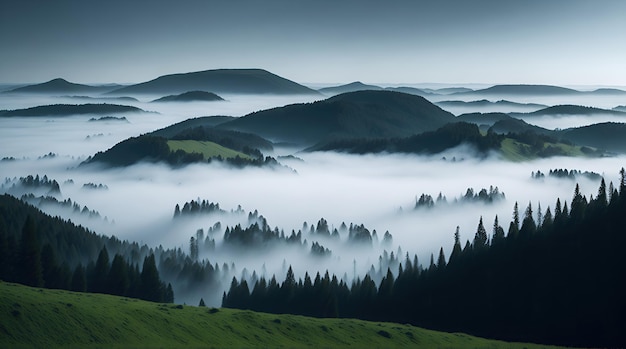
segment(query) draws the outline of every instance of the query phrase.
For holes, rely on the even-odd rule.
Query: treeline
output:
[[[59,259],[58,253],[49,242],[42,246],[37,233],[38,228],[33,218],[29,214],[24,222],[19,240],[0,231],[0,279],[11,282],[16,282],[31,286],[86,292],[102,293],[132,297],[158,302],[173,302],[174,294],[171,285],[166,285],[160,280],[156,265],[154,254],[144,257],[141,272],[138,265],[129,263],[122,255],[116,254],[111,263],[106,247],[102,248],[95,263],[91,261],[84,267],[82,263],[78,263],[73,269],[66,261]]]
[[[491,203],[505,199],[505,194],[499,191],[498,187],[490,186],[490,189],[482,188],[477,194],[473,188],[468,188],[465,194],[459,197],[454,199],[453,203],[464,202],[476,202]],[[422,208],[431,208],[439,204],[447,204],[448,202],[447,198],[440,192],[435,200],[431,195],[423,193],[420,197],[416,199],[415,209]]]
[[[486,154],[489,150],[498,150],[504,137],[492,132],[482,135],[477,125],[463,122],[456,122],[447,124],[435,131],[418,134],[404,138],[366,139],[344,139],[332,141],[316,146],[311,150],[322,151],[337,151],[360,154],[387,152],[392,152],[426,154],[436,154],[463,144],[473,145],[480,153]]]
[[[582,176],[591,180],[596,180],[600,181],[603,177],[601,175],[595,172],[591,172],[587,171],[583,172],[580,170],[556,169],[550,169],[548,175],[549,177],[562,178],[575,179]],[[539,170],[535,172],[531,172],[531,177],[534,179],[543,179],[546,175]]]
[[[61,218],[48,216],[34,207],[7,194],[0,196],[0,279],[33,286],[113,294],[139,298],[155,301],[173,301],[174,294],[171,285],[166,284],[159,275],[157,266],[170,256],[185,256],[180,251],[149,248],[115,238],[98,235]]]
[[[27,175],[29,176],[11,179],[6,177],[4,183],[1,188],[4,190],[16,189],[17,186],[30,189],[45,189],[50,194],[55,194],[60,193],[60,186],[58,182],[53,179],[49,179],[45,174],[42,178],[38,175],[35,176],[31,175]]]
[[[577,186],[569,207],[558,199],[553,210],[534,212],[530,203],[521,218],[516,203],[507,234],[496,216],[490,237],[481,218],[472,240],[462,246],[458,227],[450,258],[446,259],[442,248],[437,258],[431,257],[428,267],[422,267],[415,256],[411,261],[408,254],[395,275],[390,268],[378,286],[369,275],[348,285],[342,280],[328,274],[296,280],[291,267],[283,283],[261,279],[253,284],[233,279],[230,290],[223,297],[223,306],[269,312],[299,314],[324,317],[346,317],[406,323],[439,330],[465,333],[510,341],[534,342],[572,346],[623,347],[626,343],[626,261],[622,256],[626,242],[626,175],[623,168],[618,189],[611,184],[608,189],[602,180],[596,197],[583,197]]]

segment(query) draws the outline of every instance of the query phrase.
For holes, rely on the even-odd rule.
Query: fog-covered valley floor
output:
[[[156,130],[192,117],[211,115],[241,116],[250,112],[297,102],[310,102],[323,97],[277,97],[232,95],[224,102],[202,102],[165,104],[147,103],[154,98],[146,97],[137,102],[123,102],[156,113],[115,114],[127,120],[90,121],[95,115],[60,117],[22,117],[0,118],[0,159],[1,191],[20,197],[32,193],[35,197],[51,195],[59,201],[67,199],[98,214],[82,213],[61,205],[41,204],[45,212],[67,218],[99,233],[144,243],[151,247],[180,248],[188,253],[190,237],[196,237],[199,229],[216,244],[214,248],[200,250],[200,256],[214,264],[235,266],[221,288],[226,290],[232,275],[250,277],[252,272],[282,280],[287,266],[292,265],[297,277],[328,270],[349,282],[380,265],[379,257],[387,253],[417,255],[422,264],[428,265],[431,253],[437,256],[440,246],[449,256],[456,227],[460,228],[462,242],[473,239],[481,215],[489,233],[496,214],[506,231],[516,202],[522,215],[530,202],[536,215],[550,207],[553,213],[557,198],[569,202],[577,182],[584,196],[596,195],[599,183],[598,177],[558,178],[547,176],[541,179],[532,178],[531,173],[539,170],[546,175],[552,168],[594,172],[615,183],[625,162],[622,156],[595,158],[552,158],[523,162],[513,162],[501,159],[495,154],[486,158],[476,159],[472,150],[461,147],[433,156],[387,154],[373,155],[353,155],[324,152],[307,153],[278,147],[271,156],[295,155],[295,158],[279,158],[284,168],[232,168],[221,163],[197,164],[176,168],[161,164],[143,163],[122,168],[107,169],[94,166],[80,166],[81,162],[127,138]],[[261,221],[248,215],[255,210],[266,219],[268,226],[284,231],[285,237],[300,230],[306,245],[284,245],[244,248],[227,247],[222,238],[226,228]],[[0,95],[0,109],[14,109],[54,103],[77,103],[75,98]],[[535,99],[525,98],[516,102],[552,105],[571,103],[608,108],[626,104],[623,100],[585,97],[583,101],[548,97]],[[225,211],[173,219],[176,205],[181,207],[192,199],[216,203]],[[593,116],[540,118],[535,124],[552,129],[586,125]],[[18,179],[29,175],[46,177],[59,183],[59,192],[21,187]],[[341,229],[342,223],[360,225],[377,234],[372,243],[349,240],[347,232]],[[506,197],[491,203],[461,199],[470,187],[475,193],[497,187]],[[200,295],[210,304],[219,305],[222,292],[188,294],[178,288],[176,301],[196,304]],[[310,225],[317,225],[322,218],[328,222],[329,230],[339,229],[339,239],[310,234]],[[415,208],[417,199],[424,193],[436,198],[440,193],[448,199],[431,207]],[[310,251],[315,240],[331,253],[317,255]],[[602,121],[621,121],[604,116]],[[384,240],[387,230],[393,238]],[[222,227],[212,231],[217,221]],[[437,96],[440,101],[451,96]]]

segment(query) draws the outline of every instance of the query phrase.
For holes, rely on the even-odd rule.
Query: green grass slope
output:
[[[278,315],[228,309],[215,309],[155,303],[113,296],[34,288],[0,281],[0,347],[7,348],[226,348],[463,348],[555,348],[541,345],[502,342],[474,337],[465,334],[436,332],[411,326],[388,323],[379,323],[348,319],[322,319],[291,315]]]
[[[174,152],[181,149],[187,153],[198,153],[203,155],[205,160],[209,158],[220,156],[223,158],[234,158],[238,156],[245,159],[251,159],[251,157],[245,154],[222,146],[216,143],[208,141],[184,140],[168,140],[167,143],[171,151]]]

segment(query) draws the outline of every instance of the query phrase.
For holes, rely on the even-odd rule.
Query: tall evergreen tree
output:
[[[486,230],[484,226],[482,217],[481,215],[477,229],[477,231],[474,238],[474,247],[477,249],[482,249],[488,246],[488,239]]]
[[[496,214],[494,221],[493,228],[493,232],[492,245],[496,245],[504,241],[505,235],[504,230],[499,224],[498,217]]]
[[[23,226],[20,244],[20,271],[18,274],[18,280],[22,283],[30,286],[41,287],[44,285],[43,281],[40,251],[36,235],[36,230],[34,221],[32,217],[28,215]]]
[[[72,291],[81,292],[85,292],[87,289],[87,285],[85,269],[83,268],[82,264],[78,264],[74,271],[72,275],[70,288]]]
[[[154,255],[152,253],[144,258],[143,267],[141,273],[141,291],[140,298],[151,301],[156,302],[163,302],[163,286],[160,280],[157,269]]]
[[[94,268],[89,278],[88,288],[91,292],[102,293],[110,293],[108,287],[108,276],[110,268],[108,250],[107,252],[106,246],[103,246],[99,254]]]

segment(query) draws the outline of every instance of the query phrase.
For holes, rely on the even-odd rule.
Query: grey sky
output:
[[[304,83],[340,83],[358,80],[371,83],[409,83],[430,82],[453,83],[524,83],[626,85],[626,0],[569,1],[543,0],[513,1],[479,0],[401,0],[395,1],[317,0],[119,1],[68,1],[0,0],[0,82],[38,82],[60,77],[79,82],[136,82],[148,80],[164,74],[222,68],[263,68],[290,79]]]

